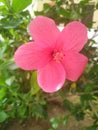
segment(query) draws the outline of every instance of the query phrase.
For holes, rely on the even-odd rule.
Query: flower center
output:
[[[63,60],[65,55],[64,56],[63,52],[59,51],[54,51],[52,57],[53,55],[53,60],[57,61],[55,62],[61,62],[59,61]]]

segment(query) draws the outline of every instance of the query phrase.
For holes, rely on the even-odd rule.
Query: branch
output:
[[[67,97],[69,97],[69,98],[73,96],[81,96],[85,94],[92,94],[90,95],[98,93],[98,90],[94,90],[96,91],[88,92],[84,92],[78,93],[72,94],[74,93],[67,93],[69,94],[65,95],[65,98],[62,98],[65,99]],[[63,101],[62,100],[61,96],[59,95],[54,95],[56,96],[52,95],[50,97],[46,97],[46,100],[50,102],[52,101],[59,102],[59,103]]]
[[[80,96],[86,94],[94,94],[98,93],[98,90],[94,90],[96,91],[86,92],[75,93],[74,95]],[[67,95],[69,96],[73,96],[73,94],[71,93],[69,94]]]

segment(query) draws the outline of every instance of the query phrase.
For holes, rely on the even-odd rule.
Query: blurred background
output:
[[[61,130],[98,130],[98,1],[96,0],[26,0],[0,0],[0,130]],[[81,52],[90,59],[86,67],[84,72],[78,80],[77,82],[66,81],[63,88],[57,92],[52,94],[47,94],[41,90],[37,83],[37,75],[36,71],[25,71],[19,68],[15,63],[13,57],[16,50],[19,46],[23,44],[33,40],[29,33],[28,26],[31,20],[37,16],[42,15],[54,19],[57,25],[60,29],[70,22],[76,20],[80,21],[86,25],[88,29],[88,42],[84,48]]]
[[[43,9],[44,4],[47,3],[51,5],[52,7],[54,5],[55,1],[47,0],[35,0],[37,1],[33,1],[33,6],[34,4],[33,10],[36,11],[42,11]],[[98,10],[95,11],[94,10],[92,11],[90,10],[91,13],[94,11],[94,15],[93,13],[93,19],[95,22],[96,23],[92,26],[97,27],[98,25]],[[90,1],[89,5],[90,4],[89,6],[96,4],[97,4],[98,1],[96,0],[90,0],[89,3]],[[82,0],[73,0],[74,3],[77,4]],[[69,0],[70,3],[73,1]],[[87,2],[86,0],[84,1]],[[66,2],[66,1],[65,0],[65,2]],[[32,14],[32,13],[31,12],[31,14]]]

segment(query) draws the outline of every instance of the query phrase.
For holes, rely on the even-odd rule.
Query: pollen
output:
[[[53,54],[53,60],[57,61],[55,62],[61,62],[59,61],[63,60],[65,55],[64,56],[63,52],[59,51],[54,51]]]

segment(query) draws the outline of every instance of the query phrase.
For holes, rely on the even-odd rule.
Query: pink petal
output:
[[[30,24],[29,29],[30,27],[30,32],[35,41],[38,41],[35,43],[39,43],[39,42],[45,45],[45,44],[49,46],[53,46],[60,32],[59,31],[57,27],[56,26],[55,22],[51,19],[47,17],[41,16],[37,16]]]
[[[60,64],[62,63],[58,63],[53,61],[48,64],[43,68],[38,71],[38,81],[39,85],[43,90],[44,91],[50,93],[52,93],[60,89],[63,85],[65,80],[65,75],[66,77],[65,71],[62,65]]]
[[[47,48],[43,50],[43,49],[40,48],[37,44],[33,43],[28,43],[23,45],[22,45],[16,50],[14,58],[15,58],[15,61],[17,65],[21,68],[25,70],[32,70],[40,68],[46,65],[51,59],[51,55],[50,55],[51,53],[51,49]]]
[[[87,36],[87,30],[85,26],[85,24],[84,26],[81,22],[77,21],[75,21],[70,23],[66,26],[65,27],[61,33],[59,38],[58,39],[58,44],[61,44],[59,45],[60,47],[62,42],[63,45],[61,46],[63,46],[65,50],[74,49],[72,50],[80,51],[86,43],[88,39]]]
[[[63,63],[66,73],[66,78],[72,81],[76,81],[80,76],[83,72],[86,65],[88,61],[87,57],[86,57],[83,55],[77,52],[75,52],[69,51],[65,53],[65,57]]]

